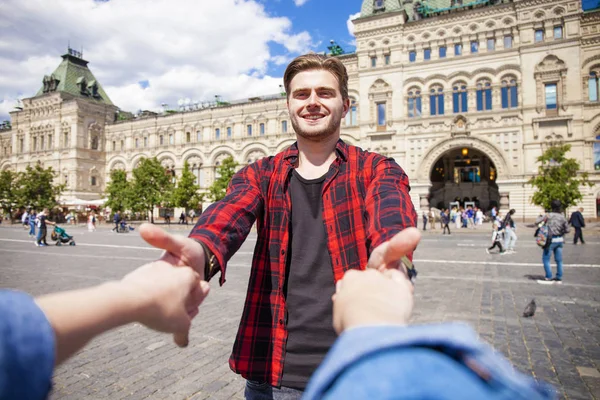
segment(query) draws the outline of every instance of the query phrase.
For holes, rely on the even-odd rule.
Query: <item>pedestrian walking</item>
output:
[[[118,233],[119,231],[119,224],[121,221],[121,215],[119,210],[117,210],[114,215],[113,217],[113,221],[115,225],[112,231]]]
[[[581,244],[585,244],[585,242],[582,234],[582,230],[585,226],[585,222],[582,212],[583,214],[584,208],[578,208],[580,209],[572,213],[568,223],[573,227],[575,231],[573,241],[573,245],[577,245],[579,239],[581,242]]]
[[[505,239],[504,246],[507,252],[511,253],[515,253],[515,247],[517,239],[516,230],[516,226],[512,217],[516,211],[512,208],[507,214],[503,222],[503,226]]]
[[[194,223],[194,219],[196,215],[195,211],[192,209],[191,211],[190,209],[189,215],[192,224]]]
[[[29,231],[29,237],[36,237],[36,224],[37,214],[35,210],[31,210],[28,221],[30,230]]]
[[[422,216],[423,226],[423,231],[426,231],[426,229],[428,218],[426,212],[423,212]]]
[[[483,213],[481,209],[477,207],[476,209],[475,216],[475,227],[480,226],[483,224]]]
[[[537,282],[543,284],[554,283],[561,284],[563,277],[563,255],[564,235],[569,232],[568,223],[562,213],[562,203],[558,200],[552,200],[551,205],[552,211],[543,216],[538,217],[536,224],[546,223],[549,232],[548,239],[550,243],[544,247],[542,257],[545,273],[545,279]],[[553,253],[557,267],[556,277],[552,278],[552,273],[550,260]]]
[[[429,213],[429,221],[430,229],[436,229],[435,225],[436,219],[435,211],[434,210],[430,208]]]
[[[449,210],[445,209],[442,209],[442,211],[440,215],[441,223],[442,223],[443,235],[446,233],[446,229],[448,231],[448,235],[452,234],[451,233],[449,226],[450,220]]]
[[[96,223],[95,213],[93,212],[92,212],[88,214],[88,219],[87,223],[88,227],[88,231],[91,232],[95,231],[96,229],[95,223]]]
[[[185,212],[183,211],[182,211],[179,218],[179,224],[187,224]]]
[[[36,246],[48,246],[46,239],[47,233],[47,225],[56,225],[52,222],[47,220],[47,217],[50,211],[45,207],[37,216],[36,220],[37,222],[38,233],[37,237]]]
[[[21,221],[24,228],[24,229],[28,229],[27,228],[29,224],[29,214],[27,210],[25,210],[22,215],[21,217]]]
[[[490,251],[497,247],[499,250],[499,254],[504,254],[506,253],[502,246],[504,230],[502,229],[503,223],[500,217],[500,213],[496,213],[496,218],[492,222],[493,231],[492,232],[492,246],[486,249],[486,253],[490,254]]]

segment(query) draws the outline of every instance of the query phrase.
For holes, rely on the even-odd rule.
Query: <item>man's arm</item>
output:
[[[234,255],[248,235],[256,219],[264,208],[264,199],[261,193],[260,184],[261,174],[270,173],[270,165],[271,159],[266,158],[249,165],[238,172],[234,175],[228,187],[226,197],[214,203],[201,214],[189,237],[202,243],[216,257],[216,264],[221,272],[220,285],[225,282],[226,263]],[[206,276],[207,281],[213,276]]]
[[[365,202],[367,218],[367,239],[372,247],[368,250],[372,252],[377,246],[389,240],[396,234],[406,228],[416,226],[417,216],[409,194],[409,181],[407,176],[400,166],[393,160],[376,155],[370,155],[365,166],[370,169],[372,178],[365,197]]]

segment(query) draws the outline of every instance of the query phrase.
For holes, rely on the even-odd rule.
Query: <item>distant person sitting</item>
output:
[[[198,307],[208,294],[209,286],[189,267],[175,267],[163,261],[156,261],[138,268],[119,281],[105,283],[95,287],[42,296],[35,299],[24,293],[8,290],[0,291],[0,341],[0,399],[45,399],[51,388],[51,380],[54,368],[80,349],[92,338],[106,331],[135,321],[157,331],[175,333],[176,343],[182,347],[187,345],[191,321],[198,312]]]
[[[365,271],[349,270],[336,286],[336,292],[333,297],[333,322],[336,332],[340,335],[322,363],[310,380],[303,397],[307,400],[318,399],[492,399],[531,400],[555,398],[551,387],[516,372],[502,356],[480,340],[471,327],[458,323],[444,323],[408,326],[413,307],[413,288],[404,271],[389,269],[382,272],[370,269]]]

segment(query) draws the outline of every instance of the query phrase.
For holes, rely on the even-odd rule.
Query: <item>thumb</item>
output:
[[[409,227],[398,233],[388,241],[383,243],[376,248],[371,255],[367,267],[376,269],[383,266],[387,266],[399,261],[402,257],[412,252],[418,244],[421,238],[419,230],[413,227]]]
[[[170,234],[162,229],[152,224],[145,223],[140,226],[139,230],[141,237],[149,244],[154,247],[162,249],[174,254],[179,254],[184,246],[184,239],[180,237]]]

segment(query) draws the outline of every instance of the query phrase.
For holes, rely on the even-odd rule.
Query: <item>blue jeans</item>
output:
[[[273,387],[266,382],[256,382],[258,381],[247,380],[244,395],[246,400],[300,400],[302,396],[303,392],[299,390],[282,386],[281,388]]]
[[[562,255],[563,249],[563,242],[552,242],[548,248],[544,248],[543,253],[543,262],[545,271],[545,275],[547,279],[552,279],[552,272],[550,264],[551,252],[554,254],[554,258],[556,262],[557,266],[557,272],[555,278],[561,280],[563,273],[563,259]]]
[[[29,222],[30,229],[29,234],[30,235],[35,236],[36,232],[35,234],[35,222]]]

